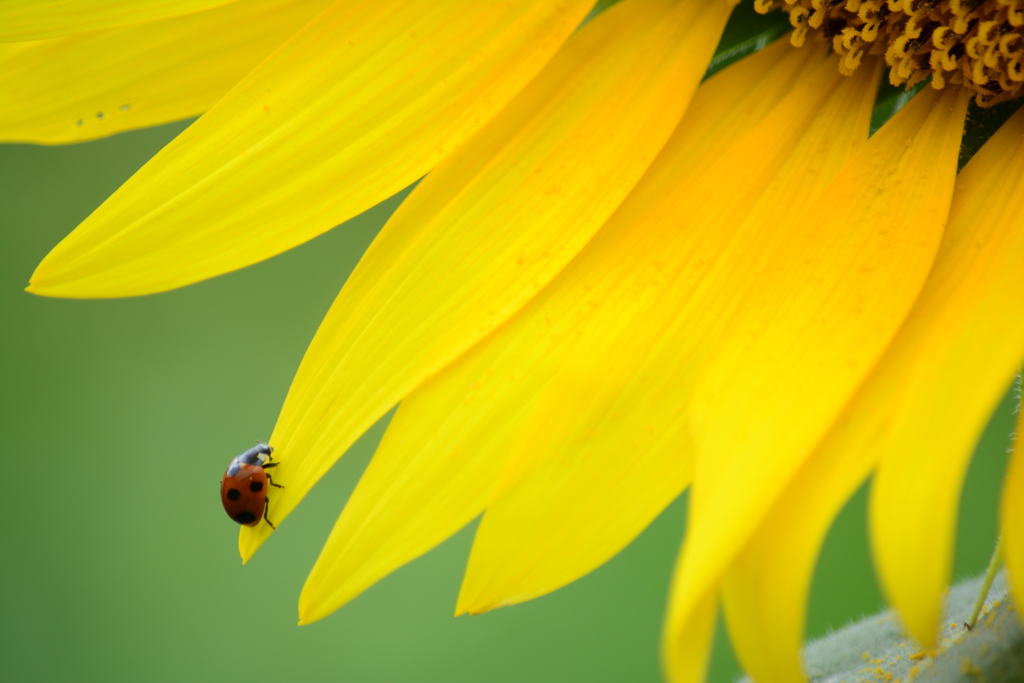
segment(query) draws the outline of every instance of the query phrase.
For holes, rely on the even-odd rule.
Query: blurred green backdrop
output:
[[[451,618],[472,528],[389,577],[334,615],[309,627],[296,627],[298,595],[306,574],[384,429],[378,424],[342,459],[248,566],[241,566],[236,549],[237,527],[221,511],[217,483],[229,459],[258,439],[267,439],[301,354],[344,280],[399,200],[395,197],[318,239],[262,264],[178,291],[129,300],[71,301],[36,298],[21,291],[39,259],[184,126],[176,124],[68,147],[0,146],[0,302],[3,318],[2,376],[3,494],[0,498],[0,670],[4,681],[480,681],[659,681],[658,639],[669,576],[685,520],[685,499],[676,502],[626,551],[589,576],[543,599],[476,617]],[[860,491],[839,519],[828,541],[813,588],[810,635],[817,636],[881,605],[869,562],[864,519],[865,491]],[[994,541],[996,505],[1011,428],[1010,401],[1004,400],[978,450],[965,491],[956,570],[959,578],[983,569]],[[739,672],[720,633],[711,674],[714,681],[732,681]]]

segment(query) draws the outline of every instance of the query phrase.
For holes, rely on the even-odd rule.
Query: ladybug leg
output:
[[[265,470],[271,468],[276,467],[280,464],[278,463],[266,463],[260,466]]]
[[[269,500],[265,500],[265,505],[263,517],[266,522],[272,529],[276,531],[276,526],[269,520],[268,516]]]
[[[266,475],[269,483],[273,486],[279,488],[286,488],[282,485],[279,485],[274,482],[270,474],[268,472]]]

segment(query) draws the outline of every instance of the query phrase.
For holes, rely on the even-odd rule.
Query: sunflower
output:
[[[701,681],[720,604],[742,665],[759,681],[802,681],[800,653],[809,583],[824,536],[843,503],[871,475],[870,531],[879,579],[912,637],[933,646],[951,566],[958,493],[975,439],[1024,358],[1024,113],[1013,113],[1024,82],[1024,3],[1020,0],[758,0],[757,9],[789,20],[789,38],[771,21],[711,62],[733,8],[723,0],[624,0],[594,17],[586,0],[416,3],[297,0],[170,0],[140,3],[15,0],[2,7],[1,139],[62,144],[206,112],[129,180],[42,261],[27,291],[48,297],[121,297],[165,291],[253,264],[312,238],[421,179],[364,255],[320,326],[297,372],[270,440],[279,464],[269,516],[278,525],[366,428],[401,403],[377,452],[336,524],[300,595],[300,623],[315,622],[482,515],[455,611],[473,614],[543,596],[591,571],[627,545],[674,499],[690,488],[689,522],[668,605],[662,648],[671,681]],[[1010,572],[1024,572],[1024,464],[1018,451],[1004,501],[1004,533]],[[970,101],[1008,119],[957,173]],[[244,561],[273,533],[262,523],[239,536]]]

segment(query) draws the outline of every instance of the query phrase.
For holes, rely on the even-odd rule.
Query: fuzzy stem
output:
[[[967,624],[967,629],[973,629],[979,616],[992,583],[998,571],[1002,564],[1003,557],[1002,546],[1002,535],[996,540],[996,545],[987,568],[983,583],[970,618]]]

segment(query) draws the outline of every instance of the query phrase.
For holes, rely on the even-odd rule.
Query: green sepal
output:
[[[753,2],[745,1],[734,9],[725,29],[704,77],[706,79],[726,67],[744,57],[762,49],[789,32],[791,28],[787,14],[776,10],[764,15],[759,14],[754,10]]]

